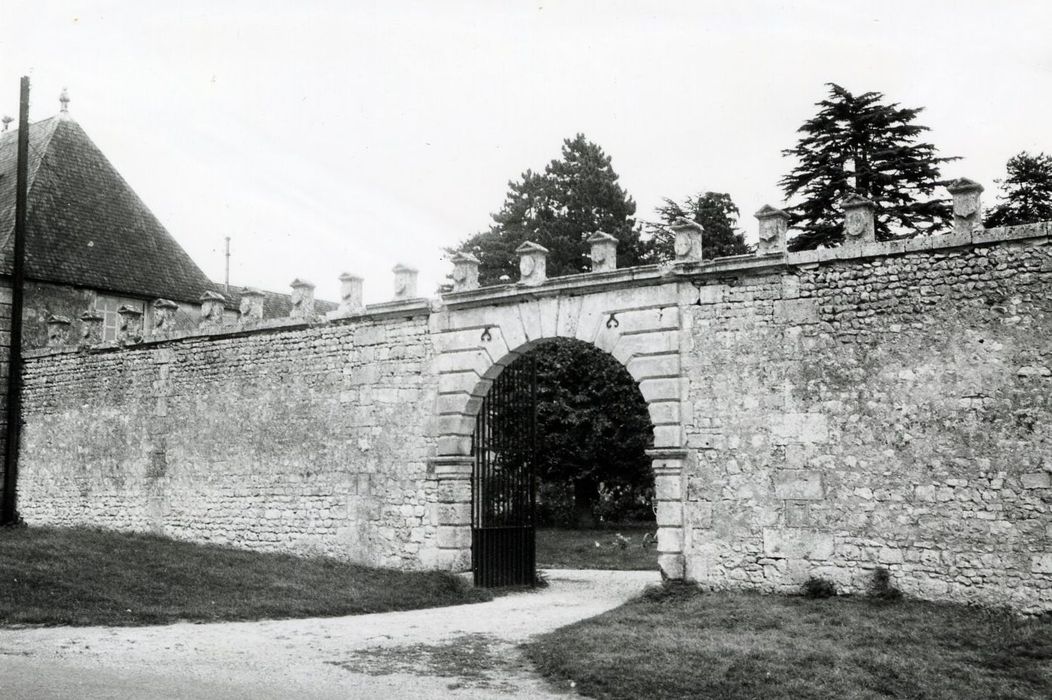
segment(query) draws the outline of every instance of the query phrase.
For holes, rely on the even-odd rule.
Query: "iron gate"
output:
[[[492,385],[478,413],[472,444],[474,463],[472,478],[472,563],[475,585],[488,587],[535,584],[535,524],[536,366],[534,358],[523,356],[507,367]]]

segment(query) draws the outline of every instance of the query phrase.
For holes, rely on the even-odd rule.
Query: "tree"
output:
[[[539,469],[542,485],[574,505],[578,522],[593,520],[601,486],[639,494],[652,486],[649,461],[643,451],[652,436],[647,408],[633,379],[614,357],[582,343],[559,341],[540,344],[529,353],[537,364],[538,429],[543,438]],[[647,242],[642,241],[634,217],[637,206],[620,185],[609,156],[580,134],[563,142],[560,158],[550,162],[541,173],[527,170],[518,181],[510,181],[507,197],[489,229],[465,240],[458,249],[473,253],[480,261],[479,280],[483,285],[500,283],[503,274],[512,280],[519,278],[516,248],[527,239],[548,248],[547,273],[552,277],[590,270],[588,237],[597,230],[618,237],[618,267],[637,265],[647,258]]]
[[[702,239],[703,253],[706,258],[713,258],[752,253],[750,246],[745,243],[743,234],[736,228],[740,212],[728,193],[706,192],[690,196],[682,204],[665,197],[662,204],[656,209],[661,221],[647,223],[648,242],[651,249],[647,253],[650,262],[659,262],[674,259],[674,235],[670,227],[678,218],[686,218],[702,225],[704,232]]]
[[[876,203],[876,236],[882,240],[931,232],[949,216],[949,200],[932,196],[940,182],[940,164],[957,159],[938,157],[934,146],[918,139],[929,128],[914,123],[922,108],[902,108],[897,103],[885,104],[882,92],[867,92],[857,96],[838,85],[829,82],[829,96],[816,104],[820,110],[797,130],[803,135],[796,146],[782,153],[797,160],[796,167],[779,182],[788,200],[801,196],[800,202],[788,209],[791,226],[802,231],[789,242],[792,250],[837,245],[843,241],[841,202],[851,194],[858,194]]]
[[[484,285],[500,283],[501,275],[517,280],[518,260],[513,250],[523,242],[529,240],[548,248],[547,271],[550,277],[579,273],[590,270],[588,236],[598,230],[618,237],[618,266],[639,265],[645,252],[634,217],[637,205],[618,183],[618,176],[611,166],[611,158],[597,145],[578,134],[575,138],[564,140],[560,158],[550,162],[542,174],[527,170],[518,181],[509,181],[509,191],[500,211],[492,215],[493,223],[488,230],[468,238],[456,249],[470,252],[480,259],[479,280]]]
[[[1004,180],[996,180],[1002,190],[998,204],[991,209],[985,221],[986,227],[1008,226],[1052,220],[1052,157],[1044,153],[1033,155],[1023,151],[1010,158],[1006,164],[1007,176]]]
[[[597,524],[601,486],[607,494],[618,493],[638,501],[653,485],[650,464],[645,452],[652,439],[653,431],[646,403],[634,380],[622,364],[610,355],[584,342],[559,339],[544,342],[527,354],[537,362],[537,442],[544,447],[536,454],[537,475],[543,486],[555,486],[555,492],[573,512],[563,514],[564,525],[571,518],[578,525]]]

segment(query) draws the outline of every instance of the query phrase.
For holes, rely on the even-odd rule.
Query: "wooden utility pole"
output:
[[[28,182],[28,114],[30,85],[29,78],[25,76],[21,78],[19,122],[17,140],[16,193],[10,329],[8,368],[5,459],[2,498],[0,502],[0,525],[13,525],[19,522],[16,499],[20,429],[22,420],[21,409],[22,329],[24,269]]]

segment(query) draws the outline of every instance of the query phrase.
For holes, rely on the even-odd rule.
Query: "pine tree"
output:
[[[560,159],[550,161],[542,174],[527,170],[519,181],[509,182],[509,191],[501,210],[494,215],[490,229],[466,239],[457,249],[470,252],[480,259],[479,279],[482,285],[499,284],[503,275],[514,282],[518,274],[518,259],[513,250],[523,242],[529,240],[548,248],[547,271],[549,277],[580,273],[590,269],[588,236],[598,230],[619,238],[618,267],[638,265],[645,253],[634,217],[637,205],[618,183],[618,176],[611,166],[611,158],[597,145],[579,134],[574,138],[564,140]]]
[[[991,209],[985,221],[986,227],[1008,226],[1052,220],[1052,157],[1044,153],[1033,155],[1023,151],[1010,158],[1006,164],[1007,176],[1004,180],[996,180],[1002,190],[998,204]]]
[[[857,96],[831,82],[828,98],[817,103],[819,111],[798,130],[802,135],[796,147],[783,151],[783,155],[794,157],[798,165],[779,182],[788,201],[798,197],[799,202],[787,210],[791,217],[790,225],[802,232],[790,241],[790,249],[797,250],[836,245],[843,241],[843,215],[839,203],[852,194],[858,194],[876,203],[876,236],[882,240],[930,232],[943,224],[950,212],[948,199],[933,196],[940,183],[940,164],[956,159],[939,157],[934,146],[918,139],[929,128],[914,123],[922,108],[902,108],[897,103],[885,104],[882,92],[867,92]]]
[[[750,253],[752,249],[745,242],[743,233],[737,229],[739,210],[728,193],[704,192],[689,197],[682,204],[666,197],[656,209],[661,221],[647,223],[647,262],[663,262],[674,258],[674,234],[670,227],[678,218],[685,218],[701,224],[705,232],[702,237],[704,258],[708,259]]]

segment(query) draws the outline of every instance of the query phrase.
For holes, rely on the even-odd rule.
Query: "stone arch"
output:
[[[618,359],[636,382],[647,405],[654,431],[652,458],[657,506],[659,564],[665,577],[683,578],[683,514],[685,449],[683,423],[687,391],[681,365],[681,318],[676,284],[659,285],[578,296],[558,294],[538,298],[536,293],[523,293],[502,304],[448,308],[432,316],[439,389],[435,423],[436,455],[432,461],[439,496],[438,539],[441,560],[452,569],[466,569],[470,562],[470,514],[471,438],[478,408],[496,377],[514,360],[544,340],[561,338],[586,342]]]

